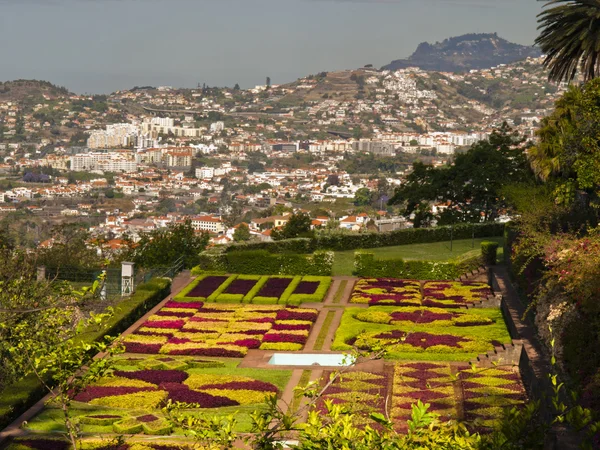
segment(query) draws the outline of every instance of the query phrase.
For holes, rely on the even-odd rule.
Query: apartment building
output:
[[[194,230],[199,231],[207,231],[212,233],[221,234],[225,233],[225,226],[221,218],[209,216],[196,216],[191,219],[191,223]]]

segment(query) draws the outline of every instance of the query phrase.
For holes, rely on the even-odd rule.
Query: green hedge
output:
[[[373,253],[363,252],[355,252],[355,275],[363,277],[389,277],[406,279],[429,280],[446,280],[455,279],[466,273],[479,267],[483,264],[483,258],[479,256],[463,259],[459,259],[446,262],[430,261],[405,261],[401,259],[377,260]]]
[[[102,327],[94,326],[84,331],[74,339],[78,342],[94,342],[102,339],[106,336],[117,336],[128,328],[147,312],[155,306],[170,293],[171,279],[157,278],[138,286],[135,293],[118,304],[115,308],[115,313]],[[36,377],[32,373],[0,392],[0,429],[6,427],[47,393]]]
[[[495,265],[497,261],[497,252],[499,245],[498,243],[491,241],[483,241],[481,244],[481,250],[483,259],[486,265]]]
[[[330,252],[317,251],[311,255],[286,253],[280,254],[273,254],[266,250],[255,250],[228,252],[227,253],[224,247],[203,252],[200,256],[200,264],[192,270],[193,275],[207,272],[242,273],[256,275],[303,275],[326,276],[331,275],[334,255]]]
[[[338,233],[316,236],[312,238],[300,238],[277,241],[242,243],[237,243],[222,247],[217,247],[204,253],[209,255],[217,253],[231,253],[264,250],[270,253],[312,253],[318,250],[330,250],[339,251],[393,246],[422,243],[442,242],[450,239],[451,235],[455,239],[469,239],[473,237],[479,238],[503,236],[505,224],[500,223],[483,223],[479,224],[460,224],[453,226],[442,226],[431,228],[412,228],[380,233],[375,232],[363,233]],[[213,270],[225,270],[220,267]]]
[[[317,249],[315,240],[310,238],[296,238],[277,241],[255,242],[234,243],[224,247],[226,252],[250,251],[261,250],[266,250],[271,253],[299,253],[303,254],[312,253]]]
[[[486,223],[482,224],[461,224],[453,226],[443,226],[431,228],[417,228],[397,230],[384,233],[337,234],[317,236],[316,249],[327,249],[339,251],[394,246],[421,243],[429,243],[450,240],[451,235],[455,240],[464,239],[477,238],[499,236],[503,236],[504,230],[504,224],[498,223]]]

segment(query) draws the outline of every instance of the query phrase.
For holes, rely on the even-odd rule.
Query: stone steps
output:
[[[493,351],[478,355],[478,357],[470,360],[470,364],[480,368],[492,368],[498,365],[513,365],[518,366],[521,358],[521,354],[523,350],[523,342],[520,340],[512,340],[512,342],[501,346],[496,346]]]

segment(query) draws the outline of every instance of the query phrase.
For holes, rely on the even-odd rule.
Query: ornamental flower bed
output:
[[[317,410],[325,414],[325,401],[331,401],[335,404],[341,404],[355,415],[355,426],[369,425],[377,428],[377,424],[368,419],[371,413],[385,414],[386,402],[390,394],[389,389],[389,380],[392,375],[391,366],[387,366],[382,372],[347,372],[338,377],[334,382],[324,393],[317,403]],[[328,383],[333,372],[325,371],[321,379],[321,386],[324,387]]]
[[[185,370],[114,370],[112,375],[101,379],[94,385],[89,387],[74,397],[74,401],[113,408],[157,410],[163,407],[167,401],[187,403],[189,408],[217,408],[261,403],[269,396],[278,394],[281,390],[272,383],[241,375],[214,374],[221,369],[208,369],[189,368]],[[154,422],[158,417],[152,418],[147,414],[141,418],[137,417],[138,422]],[[141,383],[139,387],[130,386],[133,382]],[[244,374],[244,369],[240,369],[240,373]]]
[[[485,299],[493,293],[487,284],[472,282],[456,282],[447,281],[435,282],[425,282],[423,289],[423,295],[425,300],[429,302],[433,307],[435,303],[444,304],[465,304],[474,303]]]
[[[344,312],[341,323],[337,330],[331,349],[335,351],[348,351],[355,347],[362,350],[373,350],[382,346],[386,351],[385,358],[390,359],[445,361],[468,361],[479,354],[493,350],[495,346],[510,341],[510,336],[499,309],[474,308],[467,310],[463,309],[415,307],[374,306],[367,308],[347,308]]]
[[[462,366],[434,363],[420,363],[395,364],[394,369],[390,417],[399,432],[404,432],[407,428],[406,421],[411,417],[411,405],[419,400],[430,405],[430,410],[441,415],[441,420],[462,419],[471,425],[476,420],[477,431],[489,431],[501,417],[502,408],[516,406],[525,403],[526,397],[520,375],[511,367],[504,367],[473,369],[466,365]]]
[[[243,275],[220,276],[212,275],[202,275],[195,280],[174,297],[175,302],[169,302],[170,311],[165,311],[160,315],[182,317],[190,311],[174,311],[176,303],[180,303],[182,308],[195,308],[200,301],[206,302],[229,303],[280,304],[298,305],[304,302],[322,302],[326,295],[331,283],[331,277],[306,276],[302,277]]]
[[[472,326],[481,326],[493,324],[494,322],[491,318],[478,314],[441,308],[425,307],[400,307],[387,312],[381,311],[376,308],[370,308],[355,315],[355,318],[363,322],[398,325],[427,324],[431,324],[438,327],[445,326],[455,326],[459,327]]]
[[[289,344],[285,349],[300,350],[306,342],[311,329],[319,313],[313,309],[277,306],[200,304],[192,316],[184,317],[170,318],[157,314],[152,316],[133,333],[124,338],[124,344],[128,353],[200,356],[241,358],[245,356],[249,349],[278,349],[281,344]],[[181,309],[191,311],[190,307]]]
[[[485,299],[492,294],[490,287],[485,283],[469,282],[439,281],[425,282],[421,292],[421,282],[412,280],[406,280],[387,278],[367,278],[357,281],[350,302],[373,305],[424,306],[443,308],[453,308],[478,302]]]
[[[364,303],[372,305],[384,304],[399,305],[419,305],[421,300],[420,282],[411,280],[403,280],[387,278],[366,278],[358,281],[355,286],[349,303]]]

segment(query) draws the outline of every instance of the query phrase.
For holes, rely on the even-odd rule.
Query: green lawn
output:
[[[402,258],[406,260],[432,260],[443,261],[465,255],[471,252],[475,255],[480,254],[481,242],[486,241],[493,241],[499,243],[498,254],[498,258],[501,259],[503,254],[503,237],[493,237],[491,238],[479,238],[474,240],[474,243],[471,239],[463,240],[457,240],[452,243],[452,252],[450,249],[450,242],[448,241],[433,243],[417,244],[367,249],[365,251],[374,252],[377,259],[391,259]],[[333,276],[347,276],[351,275],[354,268],[354,256],[355,250],[335,252],[335,259],[333,267]]]

